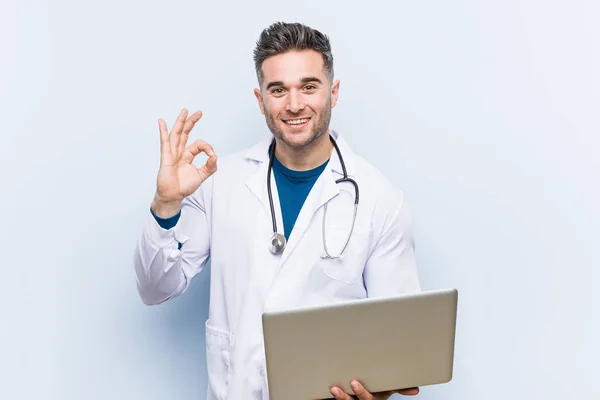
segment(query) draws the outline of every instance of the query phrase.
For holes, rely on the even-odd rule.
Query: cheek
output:
[[[311,98],[309,102],[307,102],[307,105],[311,108],[317,113],[322,113],[325,109],[329,107],[329,103],[328,98]]]
[[[321,92],[319,93],[314,95],[307,98],[307,104],[312,104],[310,105],[316,109],[314,110],[320,110],[329,106],[333,99],[330,93],[328,92]]]
[[[279,115],[281,111],[280,110],[280,106],[277,101],[270,101],[264,103],[265,112],[273,117],[275,117]]]

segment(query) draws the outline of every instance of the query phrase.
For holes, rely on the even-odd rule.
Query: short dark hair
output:
[[[333,80],[333,59],[330,42],[328,37],[319,31],[299,23],[294,23],[276,22],[263,30],[257,42],[254,52],[254,59],[257,76],[261,85],[264,78],[262,70],[262,65],[265,59],[269,57],[295,50],[299,51],[304,50],[313,50],[321,54],[324,62],[324,69],[330,80]]]

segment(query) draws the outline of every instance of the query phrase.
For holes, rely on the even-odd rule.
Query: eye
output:
[[[303,88],[307,91],[314,91],[316,88],[316,86],[312,85],[307,85]]]
[[[274,95],[279,95],[283,94],[284,90],[285,89],[279,88],[275,88],[271,90],[271,93]]]

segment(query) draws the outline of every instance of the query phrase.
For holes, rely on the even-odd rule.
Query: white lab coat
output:
[[[270,138],[245,151],[219,159],[217,172],[202,184],[200,188],[183,202],[181,218],[174,228],[167,230],[160,227],[150,213],[136,248],[134,262],[139,294],[146,304],[158,304],[183,293],[194,276],[211,260],[211,272],[209,317],[206,323],[206,352],[208,375],[208,400],[267,400],[268,396],[261,319],[262,312],[268,310],[338,302],[347,300],[420,291],[416,267],[410,214],[402,192],[371,165],[352,151],[342,137],[331,131],[338,144],[349,175],[358,182],[360,199],[354,230],[349,244],[340,260],[323,258],[322,227],[324,204],[328,203],[326,233],[329,252],[336,255],[345,242],[352,221],[353,201],[353,186],[347,183],[335,184],[342,175],[341,164],[334,149],[329,163],[310,192],[299,214],[286,248],[282,254],[274,255],[267,249],[273,232],[266,184]],[[272,189],[278,229],[284,231],[276,184],[272,173]],[[178,251],[178,242],[184,243]]]

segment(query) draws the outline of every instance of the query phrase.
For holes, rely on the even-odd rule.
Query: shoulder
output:
[[[253,174],[263,161],[267,159],[268,145],[269,141],[266,139],[223,156],[219,156],[217,162],[217,170],[213,176],[214,180],[219,181],[224,180],[230,182],[238,180],[246,180],[249,175]]]
[[[389,177],[376,167],[360,156],[356,156],[356,181],[359,186],[361,204],[365,204],[368,213],[370,217],[370,227],[373,238],[389,237],[390,235],[399,238],[406,238],[411,237],[413,229],[413,224],[412,213],[403,189]]]
[[[250,148],[246,148],[236,152],[224,155],[219,157],[217,161],[217,172],[214,174],[215,178],[225,175],[227,176],[231,174],[242,173],[248,166],[253,165],[257,163],[245,156]]]
[[[358,185],[365,188],[361,193],[361,198],[369,199],[380,206],[388,205],[386,206],[400,207],[405,201],[405,195],[403,190],[398,183],[395,182],[378,168],[361,156],[354,153],[355,163],[355,175]]]
[[[355,154],[355,180],[359,187],[359,208],[363,209],[363,217],[368,217],[370,230],[374,238],[379,238],[387,232],[396,232],[394,234],[404,235],[412,230],[412,217],[409,205],[406,198],[405,192],[398,183],[394,182],[391,177],[384,174],[381,170],[361,156]]]

